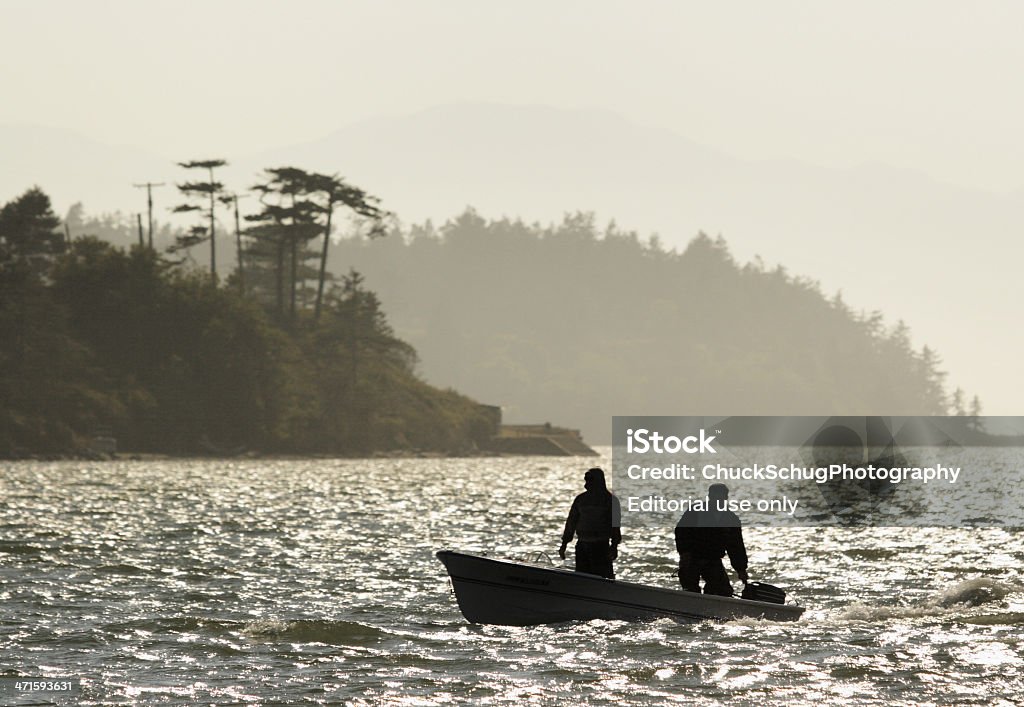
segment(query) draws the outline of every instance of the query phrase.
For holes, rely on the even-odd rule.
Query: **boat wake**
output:
[[[864,621],[871,622],[891,619],[939,616],[959,612],[966,608],[979,607],[1000,601],[1012,593],[1020,592],[1023,588],[985,578],[976,578],[961,582],[917,604],[900,606],[896,605],[868,605],[858,602],[838,610],[834,617],[842,621]]]
[[[938,604],[944,607],[950,607],[958,605],[978,606],[1002,599],[1020,588],[986,578],[977,578],[962,582],[948,589],[938,596]]]

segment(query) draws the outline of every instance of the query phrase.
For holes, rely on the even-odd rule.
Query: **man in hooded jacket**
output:
[[[619,501],[607,488],[603,470],[595,467],[588,470],[584,477],[586,491],[574,499],[566,521],[559,552],[560,558],[565,559],[567,545],[576,535],[575,556],[575,570],[614,579],[613,561],[617,558],[617,548],[621,540],[620,521],[621,513]]]

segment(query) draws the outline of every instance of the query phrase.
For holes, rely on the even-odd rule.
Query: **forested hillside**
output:
[[[587,214],[568,215],[562,223],[546,227],[507,219],[488,220],[470,210],[441,227],[416,226],[381,239],[347,239],[332,251],[331,269],[357,268],[380,296],[398,332],[419,350],[424,374],[432,382],[452,386],[482,401],[504,406],[507,419],[526,422],[559,421],[581,427],[591,441],[608,441],[612,414],[942,414],[950,407],[939,356],[927,347],[915,348],[904,322],[886,322],[880,312],[853,312],[838,295],[827,295],[815,281],[758,263],[736,263],[723,239],[699,234],[683,252],[665,251],[656,238],[646,241],[613,225],[600,230]]]
[[[451,389],[503,408],[506,422],[556,423],[581,428],[592,443],[608,441],[611,416],[622,414],[938,414],[964,411],[963,392],[948,393],[939,355],[927,347],[914,347],[908,326],[876,312],[857,312],[813,281],[760,263],[736,263],[723,239],[698,234],[681,253],[613,225],[600,230],[588,214],[574,214],[551,226],[485,219],[471,209],[439,228],[426,224],[400,230],[370,195],[338,179],[293,168],[268,169],[254,189],[260,210],[230,224],[235,197],[213,178],[221,160],[182,164],[210,175],[178,186],[186,201],[176,210],[195,213],[197,224],[184,231],[157,224],[153,246],[123,216],[89,217],[76,205],[61,224],[43,191],[31,190],[0,209],[0,455],[79,448],[94,430],[109,428],[127,449],[191,453],[246,450],[304,453],[364,453],[387,449],[471,450],[489,435],[489,422],[479,406]],[[356,219],[346,223],[363,234],[327,242],[333,211],[344,205]]]
[[[67,240],[44,192],[34,188],[0,209],[0,457],[82,452],[98,429],[115,436],[122,448],[134,451],[225,454],[244,451],[361,454],[383,450],[470,451],[490,433],[487,419],[474,402],[453,392],[433,389],[414,375],[415,350],[395,336],[375,296],[354,272],[325,293],[319,318],[305,308],[263,307],[255,287],[243,290],[236,275],[223,281],[138,244],[127,250],[88,236]]]

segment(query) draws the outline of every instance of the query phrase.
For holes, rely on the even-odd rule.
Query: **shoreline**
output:
[[[132,452],[125,452],[113,454],[62,453],[46,454],[30,454],[22,456],[0,456],[0,463],[11,462],[73,462],[77,461],[100,462],[199,460],[221,461],[230,460],[256,461],[265,460],[283,461],[292,460],[362,460],[385,459],[446,459],[515,458],[566,458],[547,455],[516,454],[512,453],[482,451],[469,453],[410,451],[380,451],[367,454],[307,453],[247,453],[232,455],[221,455],[210,453],[187,454]]]

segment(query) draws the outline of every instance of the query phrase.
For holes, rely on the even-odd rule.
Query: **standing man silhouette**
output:
[[[575,570],[614,579],[613,561],[617,558],[617,548],[621,540],[620,522],[621,514],[619,500],[607,489],[603,469],[595,467],[588,470],[584,477],[586,491],[574,499],[565,524],[559,555],[564,561],[567,546],[574,536],[578,538],[575,547]]]
[[[733,597],[733,589],[721,560],[727,553],[731,564],[745,585],[748,580],[748,560],[742,535],[740,520],[732,511],[718,509],[719,502],[724,506],[728,496],[728,489],[725,484],[717,483],[711,485],[708,490],[709,509],[702,511],[688,510],[681,517],[675,529],[675,542],[679,557],[679,579],[684,591],[700,592],[699,581],[704,579],[703,593]]]

